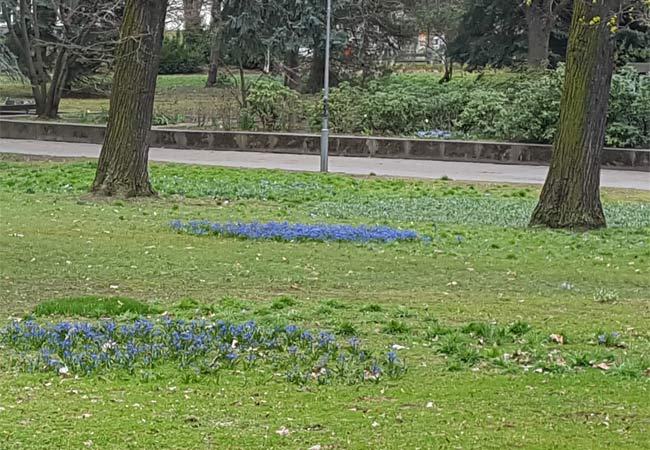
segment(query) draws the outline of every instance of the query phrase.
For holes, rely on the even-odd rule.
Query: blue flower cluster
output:
[[[437,129],[435,130],[419,131],[416,133],[417,137],[423,138],[438,139],[449,139],[453,136],[450,132],[442,130]]]
[[[362,225],[357,227],[349,225],[311,224],[294,224],[273,222],[263,223],[254,222],[250,223],[215,223],[205,220],[184,222],[177,220],[170,223],[170,227],[175,230],[197,235],[213,235],[245,238],[250,239],[265,239],[287,241],[328,241],[351,242],[377,242],[386,243],[400,241],[413,241],[422,239],[417,232],[410,230],[401,230],[384,226],[368,226]]]
[[[194,370],[198,373],[213,373],[223,369],[247,370],[254,367],[258,370],[268,369],[273,374],[284,373],[287,380],[302,384],[313,382],[320,384],[341,381],[348,383],[379,380],[383,376],[394,378],[403,374],[406,369],[405,364],[392,351],[379,359],[363,348],[359,339],[353,338],[345,343],[339,343],[334,335],[326,331],[313,332],[294,325],[283,327],[262,327],[252,321],[241,324],[232,324],[222,321],[190,320],[165,317],[157,320],[142,318],[130,323],[122,324],[113,321],[85,322],[63,322],[51,324],[40,324],[33,321],[15,322],[0,330],[0,344],[15,352],[15,360],[25,369],[31,371],[52,371],[62,374],[88,375],[112,369],[124,369],[131,373],[150,370],[162,363],[174,360],[181,368]]]

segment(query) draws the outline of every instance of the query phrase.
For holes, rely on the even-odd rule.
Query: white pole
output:
[[[320,171],[323,172],[328,172],[329,135],[329,129],[328,125],[329,115],[329,83],[330,61],[331,21],[331,0],[327,0],[327,10],[326,15],[327,19],[326,32],[325,62],[324,85],[323,110],[323,121],[321,135],[321,148]]]

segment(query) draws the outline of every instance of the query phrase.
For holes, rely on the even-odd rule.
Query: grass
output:
[[[426,182],[154,164],[151,177],[162,197],[153,200],[98,201],[84,195],[95,166],[90,162],[27,162],[5,158],[0,161],[0,321],[32,314],[44,300],[57,299],[57,305],[75,305],[69,298],[129,298],[183,318],[205,317],[240,323],[251,319],[269,326],[293,324],[336,332],[343,341],[354,334],[375,351],[384,352],[398,345],[409,370],[402,378],[352,386],[337,384],[299,388],[267,372],[245,371],[206,375],[168,365],[130,375],[119,371],[75,379],[19,370],[8,349],[0,350],[0,442],[9,447],[38,448],[240,448],[462,448],[644,448],[650,426],[649,357],[650,228],[648,192],[605,190],[604,195],[612,229],[581,234],[524,228],[523,221],[538,193],[536,188],[501,185],[469,185],[448,181]],[[191,236],[169,231],[170,220],[205,219],[216,221],[243,220],[380,224],[413,229],[432,236],[432,245],[417,243],[382,245],[288,243]],[[551,334],[562,335],[563,346],[549,338]],[[286,437],[276,432],[283,427],[290,431]],[[64,317],[83,315],[76,309]],[[606,362],[608,370],[593,367]],[[50,316],[38,321],[61,320]]]
[[[56,316],[97,318],[118,316],[130,313],[134,315],[146,315],[162,311],[144,304],[136,300],[127,298],[105,298],[93,296],[56,299],[39,303],[34,310],[34,316]]]
[[[156,96],[154,108],[154,125],[172,125],[184,122],[191,122],[199,124],[210,122],[214,119],[223,122],[225,127],[237,127],[239,117],[234,117],[233,112],[235,108],[237,92],[227,88],[205,88],[206,74],[192,74],[190,75],[160,75],[158,79]],[[109,103],[109,98],[78,98],[63,98],[60,105],[61,117],[64,121],[88,123],[105,123],[108,117]],[[31,90],[28,84],[15,81],[0,76],[0,103],[6,98],[32,98]],[[246,73],[247,82],[252,82],[258,78],[260,74]]]

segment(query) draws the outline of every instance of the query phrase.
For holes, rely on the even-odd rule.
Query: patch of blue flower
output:
[[[315,224],[291,224],[287,222],[275,222],[261,223],[257,222],[245,223],[241,222],[231,223],[218,223],[205,220],[190,221],[186,223],[177,219],[169,224],[173,230],[198,235],[211,235],[246,238],[251,239],[261,239],[287,241],[321,241],[354,242],[366,243],[371,242],[387,243],[401,241],[427,240],[413,230],[402,230],[384,226],[369,226],[335,225],[319,223]]]
[[[119,323],[114,321],[84,322],[65,322],[41,324],[33,321],[15,322],[0,329],[0,344],[14,353],[13,359],[23,370],[53,372],[63,375],[90,375],[114,369],[123,369],[133,374],[139,371],[148,371],[165,362],[174,361],[180,368],[208,374],[229,368],[234,374],[250,369],[262,371],[298,384],[316,383],[327,384],[337,381],[352,383],[379,380],[383,377],[397,378],[407,370],[404,363],[393,351],[379,357],[364,348],[357,337],[341,343],[332,333],[325,331],[316,332],[293,325],[282,327],[263,327],[252,321],[241,324],[233,324],[222,321],[192,320],[164,317],[154,320],[144,318],[128,323]]]
[[[439,139],[451,139],[452,135],[450,132],[442,130],[436,129],[435,130],[417,131],[416,136],[420,138]]]

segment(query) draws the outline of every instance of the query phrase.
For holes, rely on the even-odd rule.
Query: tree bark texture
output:
[[[306,87],[308,93],[315,93],[319,92],[323,89],[324,85],[325,58],[318,45],[316,45],[313,51],[309,79]]]
[[[541,11],[536,8],[530,7],[526,13],[528,36],[528,49],[527,58],[528,66],[534,69],[546,69],[549,63],[549,48],[550,36],[555,23],[555,17]]]
[[[551,164],[539,202],[532,216],[531,225],[558,228],[594,229],[607,226],[600,198],[600,183],[601,155],[603,150],[611,81],[614,69],[614,51],[613,34],[607,23],[617,9],[614,1],[608,0],[587,1],[580,0],[575,2],[568,47],[565,82],[561,100],[559,125],[554,142]]]
[[[208,75],[206,83],[206,87],[216,87],[218,78],[219,64],[221,56],[221,51],[222,35],[221,37],[222,27],[221,0],[212,0],[211,11],[210,37],[211,41],[210,50],[210,59],[208,71]]]
[[[128,197],[147,196],[155,195],[148,176],[148,166],[149,138],[152,121],[156,82],[160,59],[160,53],[164,29],[167,0],[127,0],[120,32],[120,41],[116,51],[116,61],[108,122],[104,144],[100,156],[95,180],[90,191],[96,195]]]

